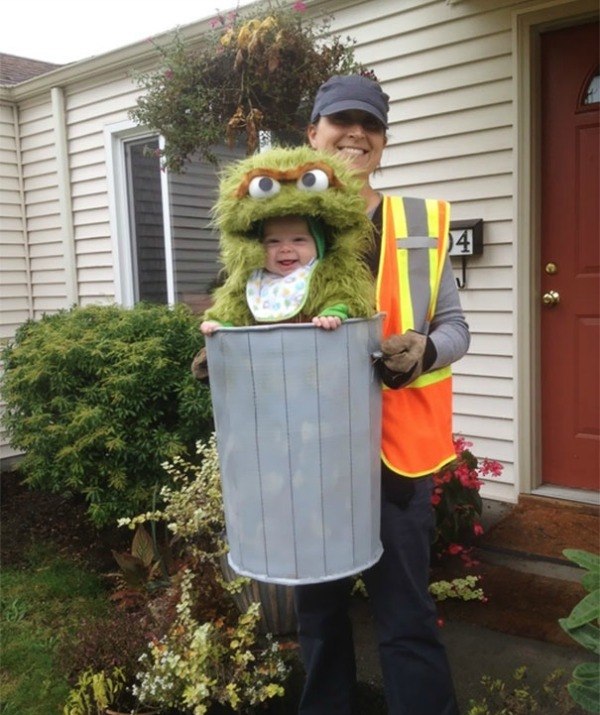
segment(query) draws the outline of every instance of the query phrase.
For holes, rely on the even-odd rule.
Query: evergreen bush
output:
[[[90,517],[96,525],[108,524],[117,518],[151,508],[153,499],[168,478],[160,464],[182,454],[193,454],[195,440],[207,436],[213,428],[209,390],[192,377],[189,364],[202,343],[197,319],[185,305],[170,307],[140,303],[130,310],[116,305],[76,307],[23,324],[1,354],[4,369],[2,396],[5,403],[4,423],[11,445],[25,454],[19,466],[30,486],[66,494],[84,495]]]

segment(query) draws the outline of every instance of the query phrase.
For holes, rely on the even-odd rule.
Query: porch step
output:
[[[582,569],[567,559],[562,559],[506,548],[482,545],[478,550],[478,555],[481,560],[488,564],[505,567],[517,571],[566,581],[579,583],[583,573]]]

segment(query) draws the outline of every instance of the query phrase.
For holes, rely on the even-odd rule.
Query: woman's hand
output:
[[[215,321],[209,321],[203,321],[200,326],[200,329],[203,335],[211,335],[221,326],[219,322]]]
[[[312,319],[312,323],[316,326],[321,328],[325,330],[335,330],[340,326],[342,322],[340,318],[336,316],[317,316]]]

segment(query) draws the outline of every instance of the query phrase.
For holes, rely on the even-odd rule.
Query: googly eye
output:
[[[248,192],[251,197],[257,199],[261,199],[271,197],[277,195],[281,189],[280,183],[276,180],[267,176],[256,176],[251,180],[248,188]]]
[[[326,173],[320,169],[313,169],[303,174],[297,181],[297,187],[299,190],[321,192],[326,190],[329,186],[329,179]]]

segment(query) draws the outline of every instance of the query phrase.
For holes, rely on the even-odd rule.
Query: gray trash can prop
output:
[[[380,528],[380,476],[381,390],[370,356],[380,348],[381,316],[368,319],[350,319],[335,331],[326,331],[307,324],[286,324],[220,329],[206,341],[211,392],[221,475],[230,566],[238,573],[258,580],[289,585],[327,581],[355,574],[374,564],[381,557]]]

